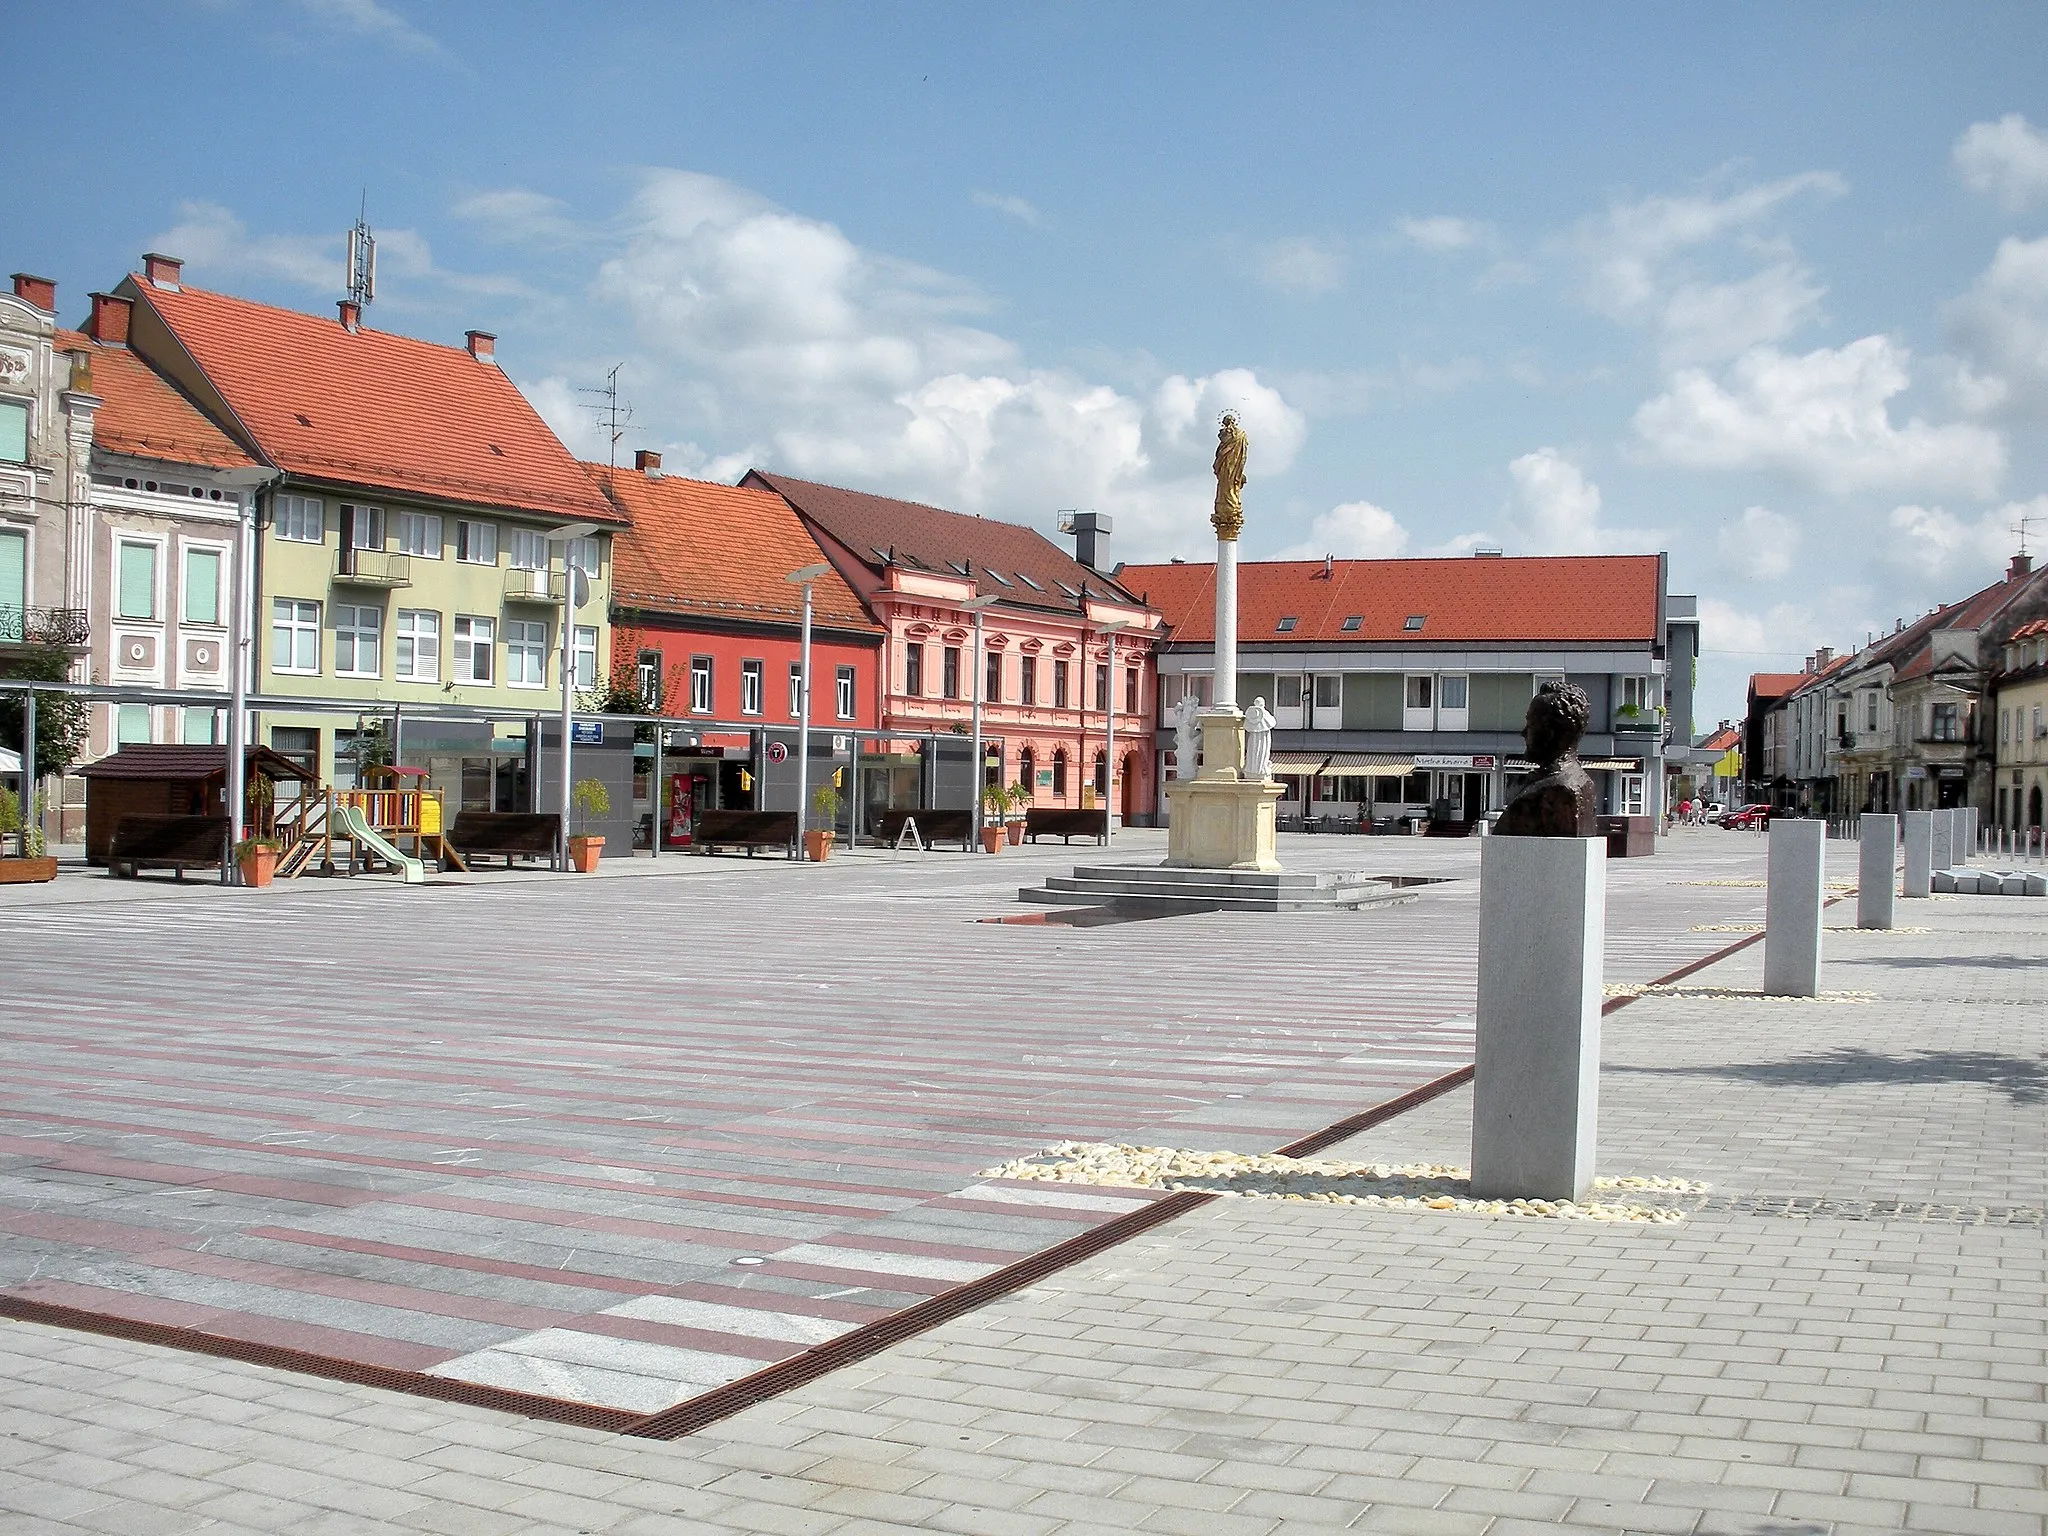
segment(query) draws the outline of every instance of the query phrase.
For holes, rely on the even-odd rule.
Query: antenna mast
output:
[[[606,373],[606,386],[579,388],[578,392],[600,397],[598,401],[586,404],[582,408],[594,411],[608,435],[609,466],[614,472],[617,467],[617,445],[633,424],[634,412],[631,402],[621,402],[618,391],[618,376],[623,364],[614,366]]]
[[[348,298],[360,307],[368,305],[375,297],[375,239],[366,221],[366,188],[358,219],[348,233],[345,284]]]
[[[2034,520],[2032,516],[2022,513],[2011,530],[2018,536],[2018,554],[2023,557],[2029,554],[2027,544],[2030,526]]]

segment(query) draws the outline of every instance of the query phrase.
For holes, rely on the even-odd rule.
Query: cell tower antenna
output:
[[[358,218],[348,234],[345,284],[348,298],[360,308],[372,302],[375,292],[375,240],[366,220],[367,195],[365,187],[360,205]]]
[[[599,387],[581,387],[577,392],[600,397],[582,407],[596,413],[608,436],[609,467],[616,472],[618,445],[627,431],[633,429],[634,411],[631,403],[619,399],[618,378],[623,364],[613,366],[606,374],[606,385]]]

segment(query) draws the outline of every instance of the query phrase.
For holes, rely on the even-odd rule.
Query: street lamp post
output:
[[[983,681],[985,673],[984,642],[984,612],[1000,600],[996,595],[971,597],[959,605],[974,613],[974,641],[971,665],[972,737],[971,814],[974,839],[979,841],[982,829],[983,780],[985,773],[983,734]]]
[[[806,825],[808,792],[808,754],[811,714],[813,595],[814,583],[833,569],[828,563],[815,563],[788,574],[786,580],[801,587],[802,605],[800,644],[798,789],[798,860],[805,858],[803,833]]]
[[[1113,844],[1115,767],[1114,749],[1116,701],[1116,635],[1128,625],[1126,620],[1113,620],[1099,626],[1099,632],[1107,637],[1105,704],[1105,771],[1103,781],[1105,820],[1105,846]]]

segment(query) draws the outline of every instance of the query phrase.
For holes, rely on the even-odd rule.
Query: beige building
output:
[[[2035,619],[2016,628],[2003,649],[2000,669],[1993,681],[1996,720],[1994,824],[2011,830],[2044,828],[2044,799],[2048,799],[2048,619]]]

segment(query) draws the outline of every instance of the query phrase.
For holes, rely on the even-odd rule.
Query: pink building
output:
[[[773,491],[795,508],[825,554],[884,631],[878,716],[882,731],[959,733],[959,751],[920,755],[910,742],[888,743],[862,759],[862,804],[872,810],[917,806],[923,791],[938,805],[965,805],[973,782],[969,733],[978,681],[986,752],[980,782],[1030,783],[1036,804],[1076,808],[1108,803],[1125,822],[1148,822],[1157,812],[1154,646],[1163,636],[1160,617],[1105,572],[1079,561],[1027,527],[755,471],[741,485]],[[964,604],[975,597],[996,599],[982,611],[982,650],[975,650],[975,613]]]

